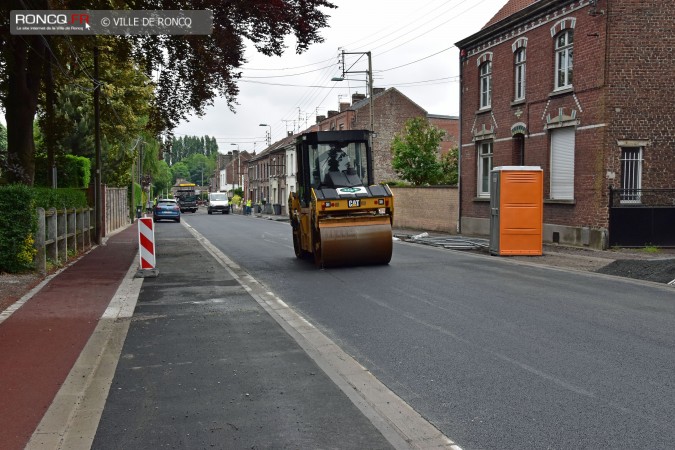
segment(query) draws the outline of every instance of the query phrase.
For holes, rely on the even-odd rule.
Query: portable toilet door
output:
[[[499,219],[500,217],[499,213],[500,193],[500,177],[501,171],[496,170],[492,170],[490,176],[490,237],[489,250],[491,254],[499,254],[500,242],[500,223]]]
[[[491,173],[490,224],[490,253],[497,255],[543,255],[543,170],[537,166],[501,166],[493,169]]]

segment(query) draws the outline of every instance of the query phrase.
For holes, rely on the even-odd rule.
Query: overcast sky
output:
[[[231,112],[224,101],[218,99],[202,118],[195,117],[179,126],[175,131],[176,135],[215,136],[222,154],[235,149],[260,151],[266,146],[264,133],[271,128],[259,126],[262,122],[271,126],[272,142],[279,140],[289,131],[300,131],[315,123],[316,114],[325,115],[328,110],[337,110],[340,99],[350,101],[352,92],[366,93],[366,73],[355,73],[344,76],[355,81],[332,82],[331,78],[343,75],[338,62],[341,48],[346,52],[371,52],[375,87],[395,87],[430,113],[455,116],[459,114],[458,51],[454,43],[480,30],[508,0],[333,0],[339,9],[327,10],[329,27],[320,31],[326,42],[312,46],[304,53],[296,56],[292,41],[283,57],[267,57],[256,52],[251,45],[247,52],[235,114]],[[356,55],[346,55],[347,68],[356,71],[367,71],[367,57]]]

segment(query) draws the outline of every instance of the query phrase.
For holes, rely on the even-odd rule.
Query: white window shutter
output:
[[[551,188],[550,195],[551,199],[562,200],[574,200],[574,167],[575,145],[575,128],[569,127],[551,131]]]

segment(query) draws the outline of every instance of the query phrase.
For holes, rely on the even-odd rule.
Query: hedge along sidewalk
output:
[[[16,184],[5,186],[0,186],[0,239],[0,272],[19,273],[34,270],[37,250],[34,246],[38,226],[37,207],[48,208],[58,205],[61,209],[88,208],[85,192],[81,189],[54,189]]]

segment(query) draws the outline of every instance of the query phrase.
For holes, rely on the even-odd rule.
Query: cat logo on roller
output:
[[[298,258],[312,257],[317,267],[376,264],[389,264],[392,254],[392,229],[394,206],[394,198],[388,186],[374,184],[372,157],[369,141],[369,132],[365,130],[307,132],[296,139],[297,165],[297,192],[291,192],[289,197],[290,215],[295,253]]]

